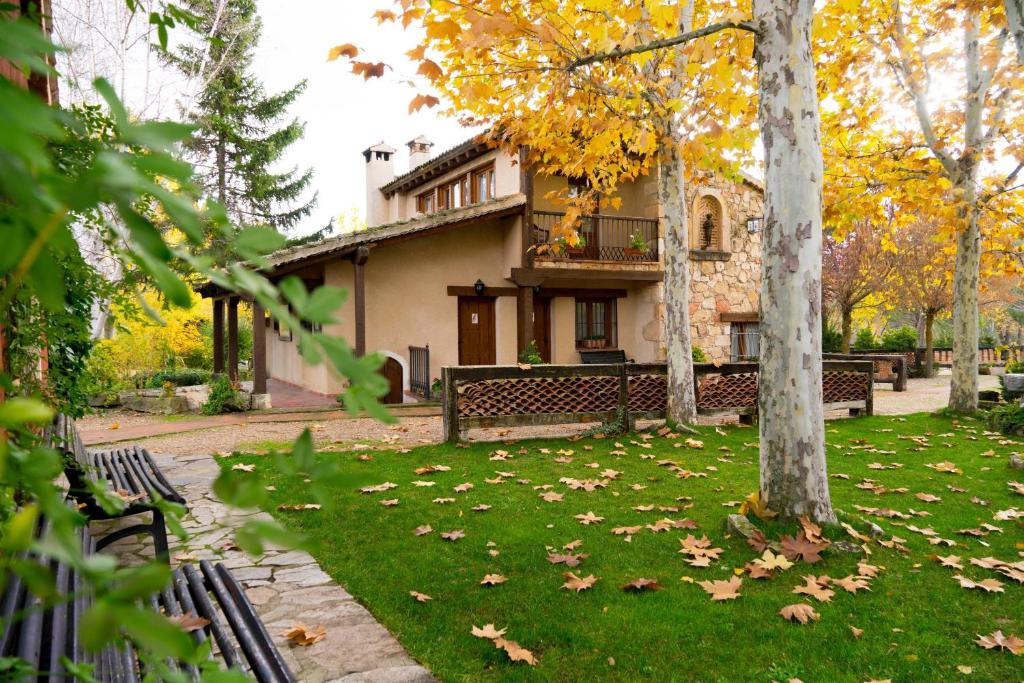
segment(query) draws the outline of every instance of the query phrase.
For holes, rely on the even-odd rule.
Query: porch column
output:
[[[357,356],[363,356],[366,352],[365,329],[365,264],[368,259],[369,249],[361,245],[353,256],[354,272],[354,286],[355,324],[355,352]]]
[[[267,394],[266,349],[266,330],[264,309],[258,301],[253,300],[252,305],[253,327],[253,349],[252,353],[253,365],[253,394]]]
[[[534,317],[533,288],[529,286],[519,286],[517,293],[517,330],[518,352],[522,353],[534,338],[535,334],[534,327]]]
[[[224,298],[215,298],[213,301],[213,365],[214,373],[222,373],[224,370]]]
[[[238,380],[238,306],[239,298],[233,296],[228,298],[228,374],[233,383]]]

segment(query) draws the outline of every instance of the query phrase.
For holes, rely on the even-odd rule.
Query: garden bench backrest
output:
[[[591,365],[594,364],[621,364],[626,362],[626,355],[624,350],[609,350],[607,351],[593,351],[581,352],[581,357],[583,364]]]

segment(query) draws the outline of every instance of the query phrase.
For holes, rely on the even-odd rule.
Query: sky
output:
[[[408,103],[416,93],[407,83],[416,69],[403,53],[415,46],[416,35],[390,24],[381,25],[371,16],[374,10],[386,5],[388,0],[257,0],[262,23],[262,36],[254,55],[253,71],[261,78],[268,93],[280,92],[306,78],[308,88],[291,108],[289,113],[305,123],[305,136],[291,147],[281,166],[314,169],[313,186],[319,194],[318,206],[291,233],[296,236],[320,230],[333,217],[365,216],[364,149],[383,140],[398,150],[395,173],[402,173],[408,166],[406,142],[422,134],[435,143],[434,154],[470,138],[478,129],[466,129],[434,108],[408,114]],[[146,8],[154,0],[142,0],[143,10],[132,15],[124,0],[54,0],[55,38],[70,51],[59,57],[58,69],[62,75],[61,98],[64,103],[99,101],[91,83],[97,76],[108,79],[132,113],[144,118],[180,118],[181,104],[189,101],[193,88],[181,74],[163,63],[146,45],[156,42],[155,32],[146,20]],[[364,59],[384,62],[395,67],[382,78],[368,81],[352,74],[347,61],[326,62],[330,47],[349,42],[365,49]],[[183,27],[171,30],[171,46],[190,37]]]
[[[260,0],[259,9],[263,22],[263,35],[253,63],[269,93],[286,88],[305,77],[308,89],[292,108],[293,115],[306,122],[305,138],[295,144],[287,162],[315,169],[314,184],[319,192],[319,204],[312,217],[296,228],[297,233],[309,233],[325,225],[331,217],[350,212],[354,206],[362,217],[365,211],[364,149],[382,140],[396,149],[396,174],[408,168],[407,142],[421,133],[435,143],[434,154],[468,139],[477,130],[463,128],[456,121],[425,108],[410,115],[407,106],[416,92],[401,80],[410,78],[415,70],[403,53],[415,46],[414,36],[393,25],[379,25],[370,15],[383,4],[378,0],[301,0],[302,11],[296,11],[297,3],[286,0]],[[396,67],[382,78],[365,81],[351,73],[346,61],[326,62],[328,50],[334,45],[351,42],[364,49],[366,60],[382,61]],[[323,21],[310,21],[310,17],[322,17]]]

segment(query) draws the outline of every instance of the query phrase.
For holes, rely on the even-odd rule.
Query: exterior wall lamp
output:
[[[486,286],[484,282],[479,278],[474,285],[474,290],[477,296],[482,296],[485,290]]]
[[[763,217],[747,217],[746,224],[748,233],[752,234],[761,232],[763,228]]]

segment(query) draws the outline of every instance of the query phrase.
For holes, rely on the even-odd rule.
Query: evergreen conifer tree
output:
[[[278,94],[267,94],[257,76],[252,73],[253,53],[262,31],[255,0],[188,0],[185,5],[198,19],[196,28],[201,40],[180,47],[176,52],[167,55],[168,60],[193,82],[194,94],[184,105],[184,114],[197,128],[189,143],[189,154],[202,184],[208,194],[223,204],[233,222],[239,225],[270,225],[284,232],[310,213],[318,197],[307,195],[313,174],[312,169],[276,170],[286,150],[304,135],[304,123],[287,116],[287,110],[305,89],[305,80]]]

